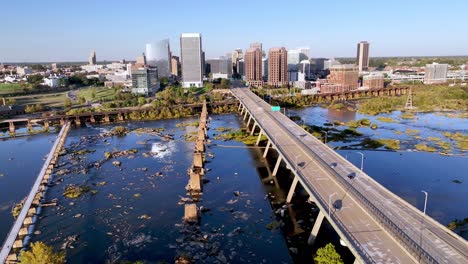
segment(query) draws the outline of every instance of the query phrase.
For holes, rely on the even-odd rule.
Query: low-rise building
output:
[[[51,77],[44,78],[42,84],[49,87],[54,88],[60,87],[60,78],[56,76],[49,76]]]
[[[18,74],[21,78],[22,77],[26,75],[32,74],[33,72],[31,68],[27,67],[18,67],[16,68],[17,76]]]
[[[384,88],[384,76],[380,74],[376,74],[374,75],[369,75],[363,76],[363,88],[372,89],[379,89]]]

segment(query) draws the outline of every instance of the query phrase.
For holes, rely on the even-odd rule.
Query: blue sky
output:
[[[443,55],[468,55],[468,0],[394,0],[390,1],[374,0],[282,0],[239,0],[235,1],[217,0],[67,0],[17,0],[1,2],[0,7],[0,16],[3,23],[0,39],[0,62],[47,61],[86,61],[90,51],[95,49],[99,60],[133,59],[144,51],[145,43],[169,37],[174,54],[179,54],[179,34],[185,32],[202,32],[204,50],[208,58],[219,56],[238,48],[246,49],[250,42],[260,41],[266,49],[275,46],[290,48],[308,46],[312,57],[331,57],[356,56],[356,42],[367,39],[371,44],[371,56],[420,56]]]

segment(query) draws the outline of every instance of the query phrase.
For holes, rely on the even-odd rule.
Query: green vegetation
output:
[[[417,85],[412,88],[414,93],[413,104],[418,112],[443,111],[453,110],[460,111],[464,111],[468,110],[468,87],[457,86],[451,87],[443,85]],[[406,96],[401,96],[399,97],[377,97],[363,100],[360,105],[358,111],[362,113],[373,115],[381,113],[386,113],[397,110],[403,110],[406,100]]]
[[[389,117],[380,116],[382,117],[379,117],[376,119],[382,122],[389,123],[399,123],[398,121],[393,119]]]
[[[31,250],[22,251],[20,252],[19,259],[20,263],[25,264],[60,264],[65,263],[66,254],[64,250],[56,253],[51,246],[49,246],[44,243],[39,241],[40,242],[35,242],[31,244]]]
[[[333,108],[339,110],[344,108],[346,106],[342,103],[331,103],[333,104],[329,105],[329,108]]]
[[[400,141],[395,139],[379,139],[378,142],[385,146],[385,148],[393,150],[399,150],[400,148]]]
[[[455,141],[455,143],[456,147],[463,151],[467,151],[468,149],[468,135],[458,132],[454,133],[444,132],[443,135],[448,138]]]
[[[314,257],[314,262],[317,264],[344,264],[343,260],[342,260],[340,255],[336,252],[334,245],[330,243],[329,242],[326,246],[318,249],[315,256]]]
[[[114,127],[110,133],[110,135],[120,137],[124,136],[130,132],[128,129],[128,128],[121,126],[118,126]]]
[[[194,126],[196,127],[199,126],[199,122],[197,121],[193,122],[188,122],[178,123],[177,122],[176,127],[181,128],[181,127]]]
[[[447,227],[451,230],[455,230],[457,228],[462,227],[468,224],[468,218],[463,218],[465,219],[461,220],[456,219],[448,224]]]
[[[436,141],[435,144],[442,149],[448,151],[452,149],[451,144],[448,142],[440,141]]]
[[[106,101],[115,100],[118,93],[119,88],[117,87],[113,88],[105,87],[86,87],[88,88],[79,89],[77,95],[78,98],[84,98],[85,101],[94,102]]]
[[[345,125],[353,129],[360,127],[368,127],[372,124],[371,123],[369,119],[362,119],[358,120],[352,120],[346,123]]]
[[[256,142],[258,135],[252,135],[252,136],[248,133],[247,133],[246,129],[241,129],[237,130],[229,129],[228,131],[227,129],[227,133],[220,134],[215,136],[215,139],[231,140],[235,140],[239,142],[241,142],[247,145],[254,145]],[[268,139],[263,135],[261,138],[262,141]],[[226,131],[224,127],[222,131]]]
[[[267,224],[266,227],[269,230],[274,230],[280,227],[281,226],[279,222],[277,221],[272,221],[272,222]]]
[[[12,94],[16,94],[23,93],[25,88],[23,85],[17,84],[0,83],[0,96],[2,96]]]
[[[416,144],[415,146],[417,150],[422,151],[431,152],[435,152],[436,150],[435,148],[427,145],[428,144],[422,143],[418,143],[420,144]]]
[[[22,209],[24,204],[24,200],[22,200],[22,201],[16,204],[15,205],[12,209],[12,216],[16,219],[19,215]]]
[[[414,119],[416,117],[414,113],[406,112],[403,113],[399,116],[403,119]]]
[[[404,132],[409,135],[414,136],[420,133],[420,130],[412,129],[408,129]]]
[[[63,194],[65,197],[70,198],[77,198],[84,194],[85,193],[89,192],[91,189],[87,186],[83,185],[83,186],[70,185],[72,186],[68,186]]]

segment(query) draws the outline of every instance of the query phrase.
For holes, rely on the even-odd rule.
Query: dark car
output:
[[[351,173],[347,176],[349,179],[354,179],[356,177],[356,173],[355,172],[353,172]]]
[[[337,165],[337,163],[331,163],[330,166],[331,168],[335,168]]]
[[[297,164],[299,167],[303,167],[305,164],[305,162],[301,162]]]

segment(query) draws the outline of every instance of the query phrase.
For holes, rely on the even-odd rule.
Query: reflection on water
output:
[[[331,107],[329,108],[327,108],[327,120],[328,118],[329,122],[332,122],[336,120],[344,122],[348,122],[356,119],[356,112],[354,111],[350,111],[345,108],[339,110]]]

